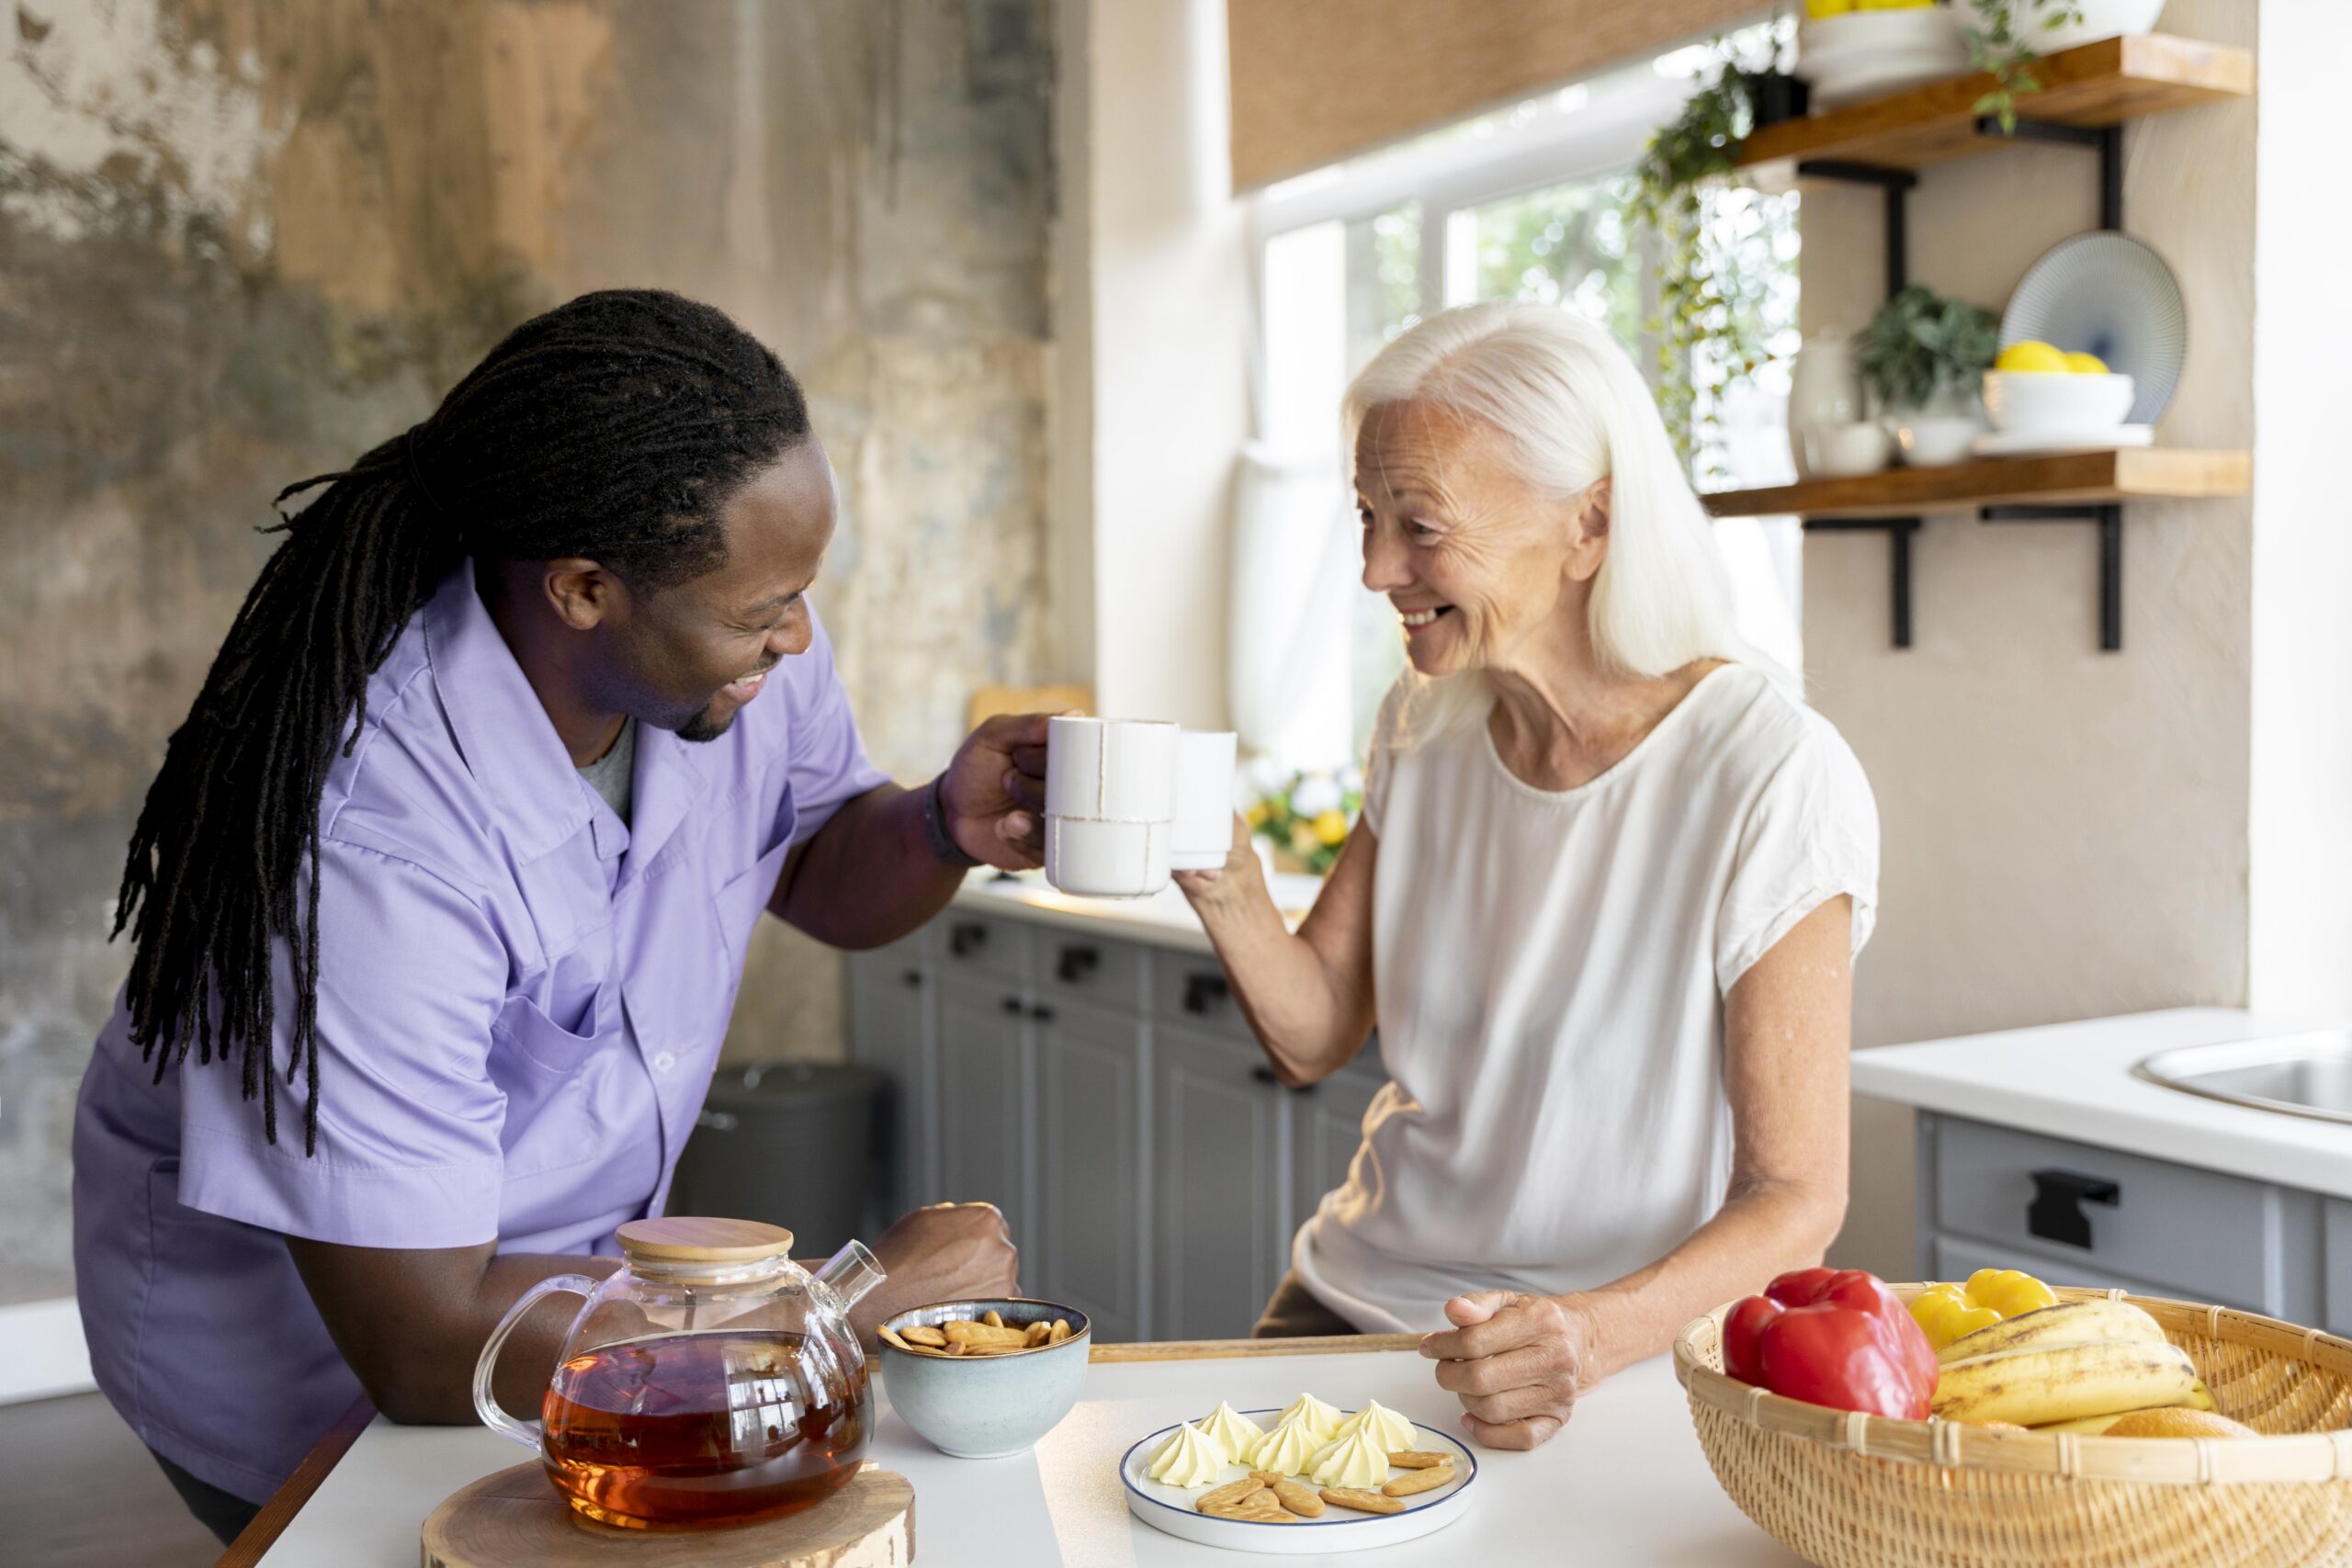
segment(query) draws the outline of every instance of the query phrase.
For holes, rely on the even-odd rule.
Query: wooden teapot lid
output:
[[[679,1216],[630,1221],[619,1226],[615,1235],[625,1257],[657,1263],[742,1263],[789,1254],[795,1236],[788,1229],[763,1223],[741,1220]]]

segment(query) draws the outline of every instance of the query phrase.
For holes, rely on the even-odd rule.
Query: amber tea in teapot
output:
[[[572,1358],[560,1367],[543,1404],[544,1462],[559,1487],[605,1514],[685,1524],[731,1522],[793,1512],[820,1501],[855,1475],[872,1423],[872,1402],[864,1367],[846,1369],[835,1377],[812,1376],[795,1336],[723,1333],[653,1338],[605,1346]]]
[[[486,1346],[476,1374],[477,1406],[488,1426],[539,1450],[546,1472],[575,1511],[612,1525],[713,1527],[780,1517],[819,1504],[859,1471],[874,1419],[866,1365],[844,1314],[883,1275],[868,1251],[852,1241],[813,1279],[789,1259],[790,1233],[744,1221],[666,1220],[632,1222],[618,1232],[628,1266],[601,1283],[572,1275],[542,1281],[516,1303]],[[505,1334],[541,1293],[571,1289],[590,1298],[566,1337],[537,1428],[508,1416],[490,1394],[492,1371]]]

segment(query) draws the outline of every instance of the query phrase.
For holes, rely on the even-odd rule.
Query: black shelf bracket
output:
[[[1872,518],[1806,518],[1802,526],[1807,533],[1884,533],[1888,536],[1890,569],[1890,613],[1892,645],[1898,649],[1912,647],[1912,540],[1921,525],[1918,516]]]
[[[1834,160],[1805,160],[1797,164],[1798,177],[1872,186],[1883,190],[1884,197],[1884,244],[1886,295],[1891,298],[1901,291],[1908,283],[1906,196],[1917,184],[1917,175],[1908,170]]]
[[[2113,652],[2121,649],[2122,590],[2121,585],[2122,508],[2120,503],[1999,504],[1979,508],[1981,522],[2093,522],[2098,529],[2099,645],[2102,651]]]
[[[2118,232],[2122,229],[2122,128],[2119,125],[2095,129],[2019,117],[2011,130],[2004,131],[1996,117],[1984,116],[1975,119],[1975,131],[1981,137],[2080,147],[2097,151],[2099,160],[2099,227]]]

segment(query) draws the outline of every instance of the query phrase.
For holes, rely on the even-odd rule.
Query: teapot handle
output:
[[[513,1304],[492,1332],[479,1357],[473,1379],[473,1403],[483,1424],[492,1430],[535,1450],[541,1447],[542,1436],[538,1423],[517,1420],[499,1404],[492,1389],[496,1359],[506,1338],[530,1307],[545,1295],[565,1290],[587,1298],[597,1287],[597,1281],[581,1274],[554,1275],[537,1281]]]

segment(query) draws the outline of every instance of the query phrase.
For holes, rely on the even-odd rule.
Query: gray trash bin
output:
[[[864,1066],[779,1061],[721,1073],[712,1083],[695,1133],[681,1156],[667,1213],[763,1221],[795,1232],[795,1254],[805,1258],[828,1256],[854,1235],[865,1239],[875,1168],[876,1128],[888,1080]]]

